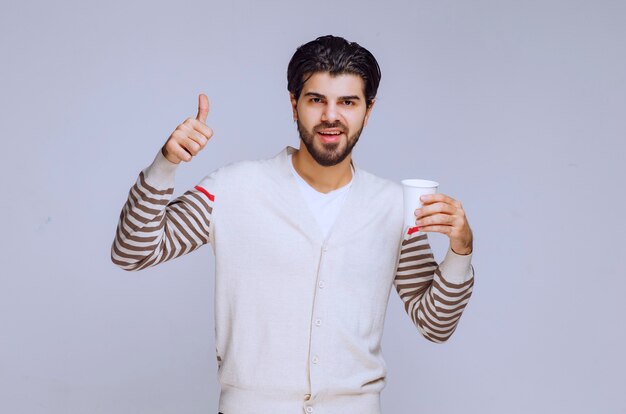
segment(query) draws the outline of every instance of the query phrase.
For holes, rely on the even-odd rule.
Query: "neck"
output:
[[[301,145],[298,151],[293,153],[292,158],[294,168],[305,181],[319,192],[326,193],[335,190],[348,184],[352,178],[351,153],[341,162],[333,166],[323,166],[317,163],[309,153],[304,145]]]

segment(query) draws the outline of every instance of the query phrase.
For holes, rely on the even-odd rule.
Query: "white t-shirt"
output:
[[[352,177],[349,183],[337,189],[327,193],[323,193],[318,191],[311,186],[298,174],[293,165],[292,156],[290,153],[289,158],[289,164],[308,206],[320,227],[324,236],[327,237],[330,230],[339,213],[348,193],[353,181]],[[351,164],[353,175],[354,178],[354,169]]]

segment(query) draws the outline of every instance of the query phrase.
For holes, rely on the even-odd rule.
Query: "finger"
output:
[[[420,225],[419,230],[423,232],[436,232],[441,233],[446,235],[450,235],[452,231],[452,227],[450,226],[434,225],[430,226],[421,226]]]
[[[415,212],[416,217],[425,217],[437,213],[442,213],[453,214],[457,211],[452,205],[441,202],[436,202],[436,203],[425,205],[421,208],[416,209]]]
[[[186,135],[184,131],[178,127],[172,134],[164,146],[165,152],[171,154],[173,158],[177,158],[179,160],[189,161],[191,158],[191,153],[190,155],[180,143],[184,140]]]
[[[188,137],[184,138],[186,139],[181,140],[180,144],[182,148],[186,150],[187,152],[193,156],[197,155],[197,154],[201,149],[201,145],[196,142],[192,139]]]
[[[183,146],[177,145],[170,151],[179,159],[187,162],[192,159],[192,156]]]
[[[437,225],[455,225],[455,218],[453,215],[445,214],[438,214],[440,213],[421,218],[416,220],[416,225],[422,227],[420,226]]]
[[[201,122],[196,120],[191,120],[194,121],[190,123],[191,127],[206,137],[207,140],[211,138],[213,135],[213,130],[205,124]]]
[[[435,202],[443,202],[449,204],[454,204],[455,200],[452,198],[444,194],[438,193],[434,193],[436,194],[430,194],[422,195],[420,198],[423,204],[431,204]]]
[[[192,130],[188,132],[188,138],[192,139],[195,142],[202,148],[205,146],[208,141],[207,137],[195,130]]]
[[[199,97],[198,111],[196,119],[202,123],[206,123],[206,120],[208,115],[209,109],[209,105],[208,98],[205,94],[200,94]]]

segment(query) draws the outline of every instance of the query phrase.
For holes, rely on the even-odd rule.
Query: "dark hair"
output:
[[[354,74],[360,76],[364,81],[364,91],[367,107],[371,105],[376,95],[381,77],[381,72],[377,61],[369,51],[355,42],[349,42],[343,38],[330,35],[326,35],[302,45],[295,52],[289,63],[287,71],[288,90],[298,100],[304,84],[309,77],[318,72],[328,72],[333,76],[343,74]]]

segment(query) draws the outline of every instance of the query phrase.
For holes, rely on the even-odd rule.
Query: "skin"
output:
[[[178,164],[182,161],[188,162],[203,149],[208,141],[213,135],[212,129],[206,125],[206,121],[209,111],[209,103],[206,95],[199,94],[198,112],[196,118],[187,118],[184,122],[177,126],[164,145],[161,150],[166,159],[173,163]]]
[[[444,194],[430,194],[419,197],[424,207],[415,210],[416,224],[422,232],[436,232],[441,233],[449,237],[450,241],[450,248],[457,254],[464,255],[471,254],[473,247],[473,235],[461,203],[458,201]]]
[[[352,149],[357,142],[363,128],[367,123],[373,104],[367,109],[365,101],[363,80],[358,75],[348,74],[333,76],[326,72],[313,74],[304,84],[298,100],[290,93],[290,98],[294,119],[297,123],[301,141],[300,149],[293,155],[293,163],[296,170],[311,186],[322,193],[326,193],[346,185],[351,180],[352,172],[350,166]],[[338,143],[324,143],[316,132],[327,128],[340,128],[343,132]]]
[[[363,80],[357,75],[347,74],[332,76],[327,73],[316,73],[306,81],[298,101],[291,93],[290,98],[294,119],[297,123],[302,145],[293,155],[294,168],[312,187],[321,192],[326,193],[348,184],[352,177],[351,162],[351,152],[368,120],[374,105],[366,106]],[[471,254],[473,247],[473,235],[461,203],[445,194],[432,194],[422,196],[423,207],[415,210],[416,224],[422,232],[438,232],[449,237],[451,251],[461,255]],[[182,161],[188,162],[204,148],[213,135],[213,130],[207,126],[206,121],[209,111],[209,103],[206,95],[200,94],[198,100],[198,112],[195,118],[188,118],[173,131],[161,150],[166,159],[173,163],[178,164]],[[343,133],[338,143],[323,143],[317,132],[323,128],[339,127]]]

